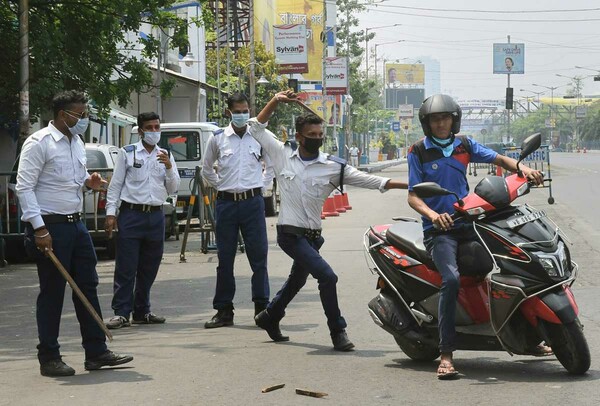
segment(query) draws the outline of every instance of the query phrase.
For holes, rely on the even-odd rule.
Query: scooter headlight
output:
[[[540,263],[546,271],[550,277],[555,277],[559,276],[559,271],[556,266],[555,262],[552,259],[548,258],[539,258]]]

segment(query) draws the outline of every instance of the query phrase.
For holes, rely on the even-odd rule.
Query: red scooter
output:
[[[565,236],[545,212],[526,205],[510,205],[515,199],[528,193],[531,185],[520,171],[507,177],[491,176],[482,179],[471,193],[462,200],[458,196],[434,183],[427,182],[414,186],[414,192],[422,198],[444,195],[456,195],[454,220],[472,222],[478,240],[460,244],[458,248],[458,262],[461,281],[456,316],[457,350],[506,351],[511,354],[539,355],[535,350],[541,341],[549,345],[562,365],[572,374],[583,374],[590,368],[590,352],[578,317],[579,311],[571,287],[577,277],[578,267],[571,259]],[[369,312],[375,323],[393,335],[401,350],[413,360],[434,360],[439,356],[438,307],[441,277],[423,243],[422,227],[416,220],[404,218],[393,224],[373,226],[364,235],[364,245],[369,268],[378,275],[379,294],[369,302]],[[519,162],[540,147],[541,134],[534,134],[524,141]]]

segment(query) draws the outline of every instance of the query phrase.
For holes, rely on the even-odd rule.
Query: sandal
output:
[[[554,355],[552,348],[548,346],[543,343],[541,343],[536,346],[532,348],[529,350],[532,355],[539,357],[550,356]]]
[[[455,370],[455,369],[452,363],[448,362],[441,362],[438,368],[437,373],[437,378],[440,380],[448,380],[455,379],[459,374],[459,372]]]

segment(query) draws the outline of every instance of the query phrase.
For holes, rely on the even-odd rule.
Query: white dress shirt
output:
[[[130,152],[126,152],[125,148],[121,148],[115,163],[114,173],[111,179],[107,194],[106,215],[115,215],[117,208],[121,201],[125,201],[129,203],[156,206],[162,206],[169,194],[174,194],[179,187],[180,179],[173,155],[169,154],[172,167],[168,170],[165,165],[158,161],[157,154],[159,150],[168,153],[156,146],[149,154],[141,140],[133,145],[134,149]]]
[[[16,190],[22,210],[21,221],[30,222],[35,230],[44,225],[41,215],[54,214],[71,214],[82,211],[83,205],[83,193],[82,188],[86,179],[90,176],[87,172],[85,148],[84,144],[78,136],[74,136],[70,139],[60,131],[50,122],[48,126],[36,132],[26,139],[21,152],[17,178]]]
[[[262,146],[269,156],[274,168],[281,197],[281,203],[278,224],[314,229],[321,229],[321,213],[324,201],[335,188],[339,186],[341,167],[340,163],[328,159],[328,155],[320,151],[317,158],[311,161],[302,160],[297,149],[293,150],[289,144],[285,144],[270,136],[265,130],[266,124],[261,124],[253,118],[248,122],[252,129],[251,133]],[[378,189],[382,192],[386,191],[385,186],[390,179],[364,173],[347,164],[344,171],[344,183],[368,189]]]
[[[233,193],[240,193],[251,189],[267,187],[272,180],[274,175],[272,166],[269,157],[261,153],[261,146],[250,134],[250,126],[246,127],[246,133],[241,137],[237,135],[231,125],[214,133],[208,139],[203,159],[202,176],[210,185],[220,191],[225,191]],[[274,134],[267,130],[267,136],[275,139]],[[265,171],[261,160],[261,154],[265,164]],[[216,161],[217,171],[213,168]]]
[[[353,146],[349,150],[350,155],[354,157],[357,157],[358,155],[359,150],[358,148]]]

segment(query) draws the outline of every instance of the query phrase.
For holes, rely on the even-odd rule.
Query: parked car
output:
[[[2,211],[2,228],[5,235],[5,256],[12,261],[17,261],[26,255],[23,248],[23,225],[20,220],[21,215],[15,190],[16,178],[19,162],[18,157],[13,167],[13,171],[7,186],[7,206]],[[89,231],[95,247],[103,249],[108,259],[115,259],[115,238],[109,239],[104,230],[104,224],[106,216],[106,191],[85,191],[84,196],[84,208],[83,212],[85,224]],[[112,145],[89,143],[85,145],[88,172],[99,172],[104,179],[111,180],[116,158],[120,149]],[[172,202],[168,201],[163,204],[163,211],[165,215],[165,238],[176,235],[178,230],[175,208]]]

